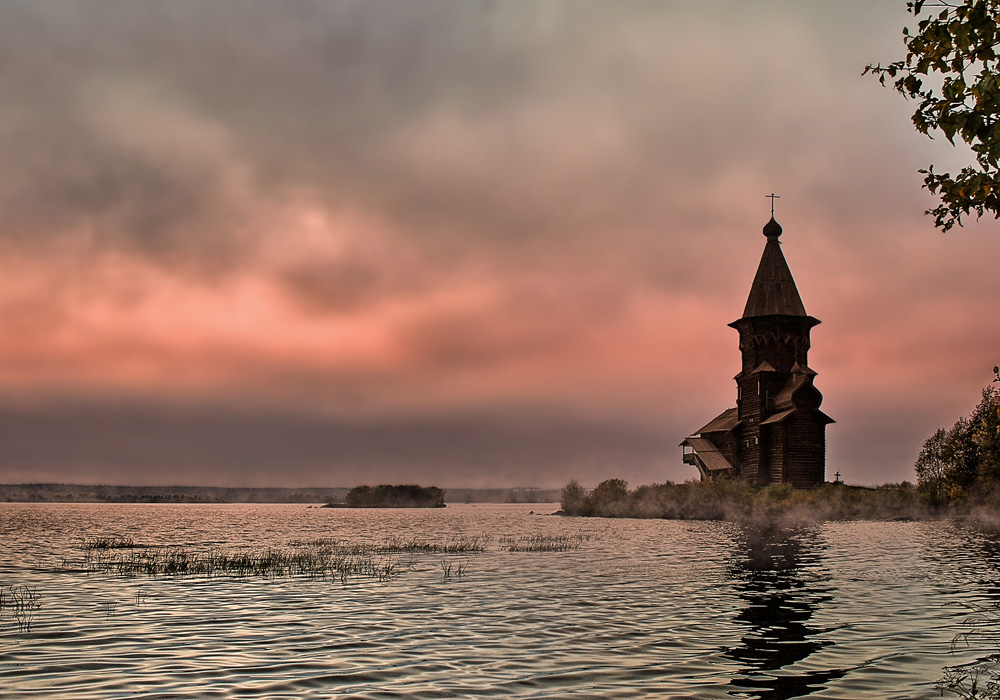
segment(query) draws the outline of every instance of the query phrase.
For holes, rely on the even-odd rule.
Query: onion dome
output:
[[[763,234],[768,238],[781,236],[782,232],[782,228],[774,218],[773,215],[763,228]]]

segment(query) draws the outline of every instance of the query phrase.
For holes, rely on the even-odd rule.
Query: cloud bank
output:
[[[0,4],[0,213],[0,390],[6,446],[0,450],[0,479],[329,486],[412,478],[444,485],[557,485],[619,476],[636,482],[693,477],[674,447],[686,434],[735,401],[736,336],[725,324],[740,315],[763,245],[769,192],[776,190],[785,251],[808,311],[824,322],[814,332],[811,362],[836,424],[829,432],[829,469],[861,484],[912,478],[912,462],[924,437],[972,408],[998,357],[992,303],[1000,289],[994,269],[1000,246],[993,221],[943,236],[920,213],[931,204],[915,171],[929,162],[959,164],[963,155],[911,133],[906,102],[859,74],[866,63],[898,57],[906,14],[896,2],[675,4],[649,1],[512,3],[453,0],[179,4],[94,1]]]

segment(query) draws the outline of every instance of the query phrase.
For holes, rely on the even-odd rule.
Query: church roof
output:
[[[710,439],[690,437],[680,444],[692,447],[695,451],[707,470],[712,471],[719,471],[732,469],[733,465],[729,462],[714,443]]]
[[[754,279],[742,318],[776,315],[807,316],[805,309],[789,268],[782,253],[778,239],[783,231],[773,217],[763,229],[767,242]]]
[[[738,408],[731,408],[724,411],[718,416],[701,428],[692,434],[699,435],[716,432],[727,432],[732,430],[739,425]]]
[[[761,421],[761,425],[766,425],[775,423],[779,423],[796,411],[794,407],[779,412]]]
[[[780,423],[800,409],[798,409],[793,407],[779,412],[761,421],[760,425],[766,425]],[[824,424],[836,423],[836,421],[821,411],[816,408],[815,414]]]

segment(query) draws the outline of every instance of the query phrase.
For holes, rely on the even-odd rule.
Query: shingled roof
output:
[[[743,314],[743,318],[776,315],[807,316],[805,309],[789,268],[782,253],[778,239],[783,231],[773,216],[765,226],[763,231],[767,241]]]
[[[731,408],[724,411],[710,422],[692,434],[695,435],[702,435],[715,432],[727,432],[731,431],[739,425],[738,408]]]
[[[690,447],[694,449],[697,456],[701,461],[705,468],[710,472],[717,471],[721,471],[733,469],[733,466],[711,440],[702,438],[688,437],[681,445]]]

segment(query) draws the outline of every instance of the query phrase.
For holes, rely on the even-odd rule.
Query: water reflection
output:
[[[814,528],[786,528],[770,526],[746,526],[741,529],[734,559],[729,568],[729,574],[744,605],[734,620],[748,627],[739,644],[725,651],[725,656],[741,664],[738,673],[731,681],[731,695],[772,700],[803,697],[823,688],[830,682],[845,675],[849,669],[812,670],[803,661],[831,642],[823,638],[831,629],[808,624],[818,606],[831,601],[833,588],[829,583],[829,574],[822,565],[822,554],[826,546]]]

